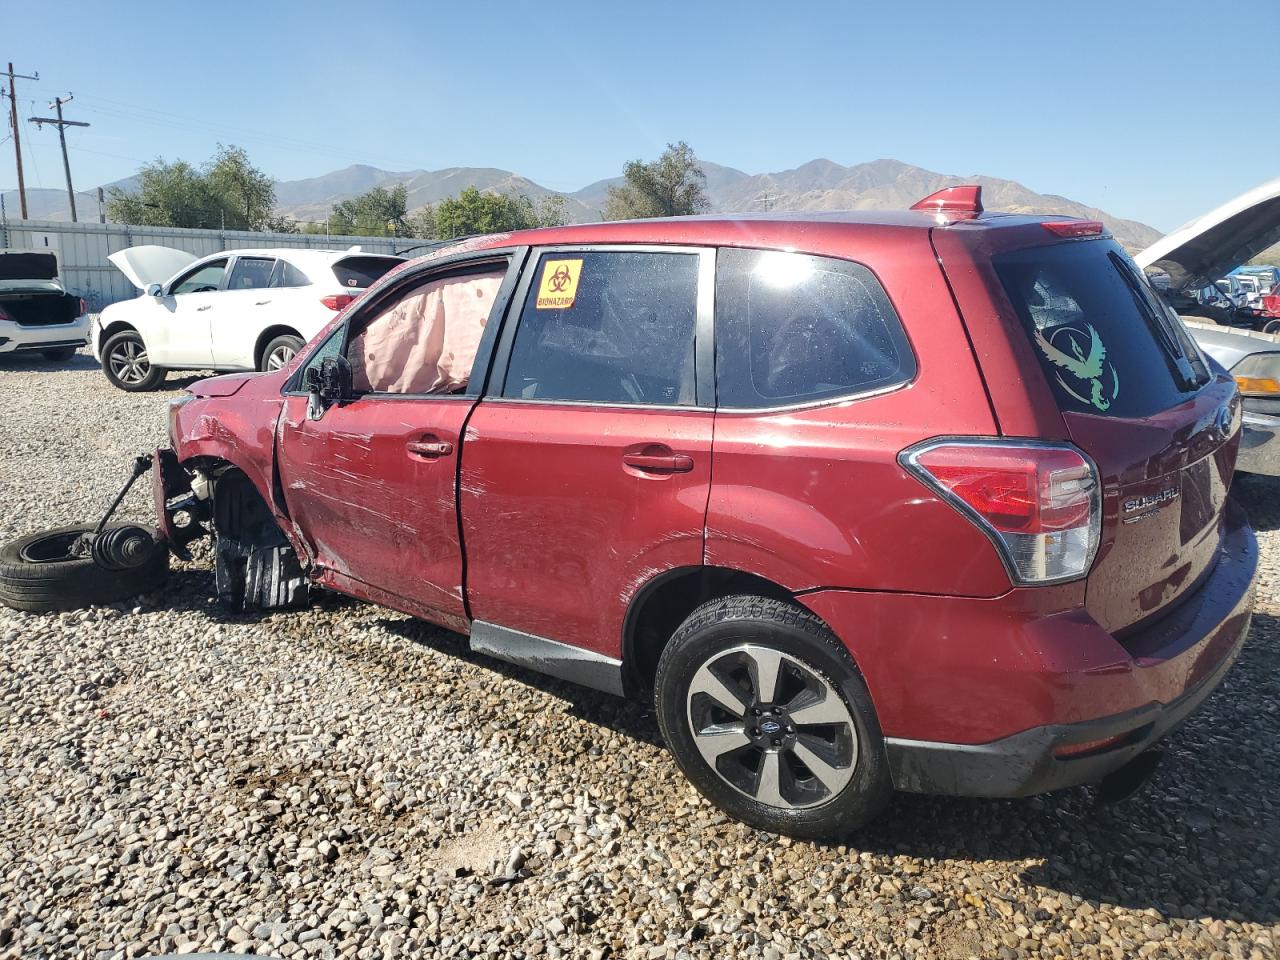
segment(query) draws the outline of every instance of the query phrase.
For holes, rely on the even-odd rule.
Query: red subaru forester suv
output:
[[[653,694],[661,730],[680,768],[708,798],[745,823],[795,836],[836,837],[868,821],[896,790],[1007,797],[1137,776],[1151,766],[1151,745],[1200,705],[1232,665],[1249,626],[1257,548],[1251,529],[1229,499],[1241,409],[1233,380],[1203,354],[1098,222],[983,213],[976,187],[943,190],[906,212],[706,217],[572,226],[473,239],[404,265],[378,282],[281,371],[202,380],[171,408],[172,449],[159,452],[160,523],[175,552],[213,526],[219,594],[243,608],[295,605],[317,586],[372,600],[470,635],[471,649],[620,695]]]

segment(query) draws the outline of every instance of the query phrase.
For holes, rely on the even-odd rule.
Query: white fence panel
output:
[[[423,241],[410,238],[389,238],[210,230],[93,223],[27,220],[8,220],[0,224],[0,247],[11,249],[52,250],[58,255],[62,277],[67,289],[83,297],[94,312],[112,303],[136,296],[138,292],[108,260],[108,255],[128,247],[153,244],[185,250],[197,256],[242,248],[285,247],[319,249],[346,249],[355,245],[371,253],[401,253],[421,245]]]

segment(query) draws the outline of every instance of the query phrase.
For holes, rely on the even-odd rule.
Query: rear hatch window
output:
[[[1095,240],[1028,248],[997,258],[994,265],[1063,409],[1120,417],[1139,417],[1168,408],[1190,397],[1209,377],[1203,358],[1179,324],[1156,297],[1126,255],[1111,242]]]
[[[995,270],[1056,398],[1071,440],[1097,463],[1105,493],[1103,539],[1087,586],[1087,606],[1097,621],[1121,635],[1167,609],[1198,583],[1215,562],[1233,457],[1225,425],[1233,415],[1234,391],[1228,379],[1215,377],[1182,324],[1154,292],[1122,249],[1110,240],[1098,239],[1031,247],[994,258]]]
[[[402,258],[391,256],[359,255],[345,257],[335,262],[332,269],[340,285],[346,288],[363,289],[370,286],[393,268],[404,262]]]

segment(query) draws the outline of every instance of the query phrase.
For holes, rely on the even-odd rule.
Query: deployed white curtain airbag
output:
[[[438,279],[412,291],[378,317],[353,339],[349,353],[355,391],[405,394],[450,393],[465,389],[476,352],[498,289],[506,273],[505,268],[488,273]]]

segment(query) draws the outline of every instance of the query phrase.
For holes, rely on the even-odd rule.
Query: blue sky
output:
[[[946,173],[1002,176],[1167,229],[1280,172],[1280,121],[1276,113],[1275,8],[1163,2],[800,4],[681,2],[398,3],[267,0],[215,4],[3,0],[4,58],[41,81],[19,81],[20,115],[45,114],[54,95],[76,94],[66,113],[93,126],[68,133],[77,190],[123,177],[154,156],[203,161],[219,142],[243,145],[257,165],[279,180],[316,175],[359,161],[390,169],[492,166],[514,170],[552,189],[571,190],[619,172],[626,159],[654,157],[668,141],[687,140],[702,158],[756,173],[785,169],[821,156],[846,164],[887,157]],[[22,123],[28,186],[63,186],[56,132]],[[16,186],[11,142],[0,143],[0,188]]]

